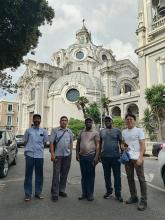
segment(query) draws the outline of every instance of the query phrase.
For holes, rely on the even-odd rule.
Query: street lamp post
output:
[[[100,74],[100,78],[99,76],[100,82],[100,125],[102,129],[103,125],[103,121],[102,123],[103,119],[102,114],[103,114],[102,103],[102,91],[101,78],[101,73],[99,70]],[[100,65],[102,64],[97,60],[91,56],[89,56],[87,57],[93,60],[99,64]]]

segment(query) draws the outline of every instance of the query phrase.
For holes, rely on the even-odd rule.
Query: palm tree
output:
[[[81,96],[81,98],[80,96],[77,102],[76,101],[77,106],[80,106],[83,112],[84,118],[86,118],[86,104],[90,103],[89,102],[89,101],[85,96]]]
[[[150,110],[154,120],[154,123],[158,125],[156,127],[155,125],[155,130],[158,130],[158,140],[161,141],[162,139],[162,134],[161,127],[162,123],[165,119],[165,86],[161,84],[160,85],[152,86],[151,88],[147,88],[145,91],[145,98],[147,103],[150,107]]]
[[[108,116],[109,114],[109,105],[111,102],[111,100],[107,97],[103,96],[101,99],[102,108],[104,109],[104,113],[105,111]]]

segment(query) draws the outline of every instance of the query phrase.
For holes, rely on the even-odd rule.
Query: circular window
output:
[[[84,53],[82,51],[78,51],[76,54],[76,58],[80,60],[84,58]]]
[[[71,89],[67,92],[66,96],[67,100],[71,102],[76,102],[80,96],[80,94],[78,90],[76,89]]]

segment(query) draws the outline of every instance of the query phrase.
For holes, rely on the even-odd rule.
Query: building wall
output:
[[[150,87],[154,85],[163,84],[165,83],[165,78],[163,81],[163,65],[165,65],[165,15],[160,15],[157,10],[158,1],[152,0],[138,0],[138,13],[139,23],[137,31],[138,41],[139,46],[136,52],[138,56],[139,77],[140,91],[140,98],[139,102],[140,110],[140,117],[143,118],[144,111],[147,106],[145,99],[145,89]],[[165,131],[164,134],[165,136]]]
[[[6,128],[14,130],[16,132],[17,132],[18,126],[18,104],[17,102],[1,101],[0,101],[0,128]],[[8,116],[11,117],[11,124],[7,124]],[[8,105],[12,105],[12,110],[8,109]]]

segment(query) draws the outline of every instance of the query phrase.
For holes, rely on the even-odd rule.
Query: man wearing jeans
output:
[[[60,126],[57,128],[52,129],[50,140],[51,161],[53,161],[53,174],[51,191],[52,199],[53,202],[57,202],[60,195],[62,197],[67,197],[67,193],[65,192],[67,179],[71,163],[71,159],[73,144],[73,135],[72,131],[68,128],[67,129],[68,119],[65,115],[60,118]]]
[[[31,128],[27,129],[24,135],[25,147],[25,176],[24,185],[25,197],[25,201],[29,201],[31,200],[32,192],[32,180],[33,170],[35,167],[35,197],[39,199],[45,198],[41,195],[43,186],[43,165],[44,149],[44,145],[48,140],[48,135],[46,130],[39,127],[40,125],[41,120],[41,116],[38,114],[34,114],[33,117],[33,125]]]
[[[120,155],[120,150],[122,137],[121,132],[119,129],[115,128],[112,127],[112,117],[110,116],[105,116],[105,124],[106,128],[102,129],[100,133],[100,141],[101,159],[103,167],[106,188],[106,192],[104,196],[105,199],[109,199],[113,191],[111,180],[111,170],[113,171],[114,181],[115,195],[117,200],[121,202],[123,202],[123,200],[121,196],[121,165],[119,161]]]
[[[136,116],[131,113],[128,113],[125,118],[127,126],[127,130],[126,128],[122,133],[123,138],[125,143],[123,147],[123,150],[127,150],[130,156],[130,161],[126,163],[125,168],[126,172],[131,196],[126,202],[127,204],[138,203],[138,199],[137,192],[135,184],[134,175],[134,170],[135,168],[136,172],[140,185],[141,194],[141,198],[139,203],[138,206],[138,210],[142,211],[146,209],[147,207],[147,187],[144,174],[143,162],[144,162],[143,156],[145,151],[145,146],[144,135],[143,131],[135,126],[136,120]]]
[[[92,129],[93,121],[91,118],[86,118],[85,123],[85,128],[80,134],[77,140],[76,151],[76,160],[80,162],[81,178],[82,193],[81,197],[77,198],[80,200],[87,199],[88,201],[92,201],[94,200],[93,195],[94,191],[95,171],[95,167],[98,162],[99,152],[99,136],[98,132]]]

